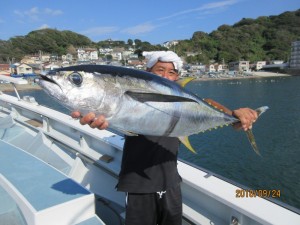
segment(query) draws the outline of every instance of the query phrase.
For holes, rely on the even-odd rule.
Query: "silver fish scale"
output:
[[[125,94],[126,91],[132,91],[148,93],[160,93],[168,95],[181,94],[184,96],[195,99],[195,96],[191,96],[186,93],[181,93],[162,85],[158,85],[153,82],[147,82],[144,80],[128,76],[118,77],[117,75],[114,86],[115,91],[110,90],[106,85],[106,94],[112,96],[109,102],[118,102],[116,105],[115,111],[107,120],[112,124],[114,128],[124,131],[127,131],[140,134],[151,135],[174,136],[184,136],[200,132],[212,128],[225,125],[236,121],[236,119],[214,109],[206,104],[202,103],[199,98],[196,102],[149,102],[143,103],[132,99],[132,98]],[[111,92],[118,93],[117,96]],[[108,97],[103,101],[108,101]],[[105,111],[104,108],[100,109]]]

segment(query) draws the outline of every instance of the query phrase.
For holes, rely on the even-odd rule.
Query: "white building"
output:
[[[168,48],[168,49],[173,47],[177,45],[179,42],[180,41],[174,40],[172,41],[168,41],[163,43],[162,46]]]
[[[112,48],[100,48],[99,50],[100,54],[109,54],[114,51],[113,50]]]
[[[122,52],[122,58],[125,60],[130,58],[134,55],[133,52],[134,51],[127,50],[126,52],[126,50]]]
[[[62,55],[62,60],[65,61],[72,62],[73,58],[72,54],[68,53],[66,55]]]
[[[16,66],[16,73],[19,74],[32,74],[33,72],[33,68],[27,64],[22,63],[22,64]]]
[[[225,64],[217,64],[217,69],[215,69],[219,72],[224,72],[228,71],[228,66]]]
[[[79,48],[81,49],[77,49],[78,62],[79,61],[94,61],[99,59],[98,57],[98,53],[97,49],[91,48]]]
[[[209,66],[208,64],[208,68],[207,72],[216,72],[216,69],[214,64],[210,64]]]
[[[254,65],[254,69],[257,70],[259,70],[263,68],[263,66],[267,65],[266,64],[266,61],[257,61]]]
[[[217,63],[213,64],[209,64],[207,68],[207,72],[224,72],[229,69],[227,67],[225,64],[220,64]]]
[[[235,62],[230,62],[229,65],[229,70],[232,71],[249,71],[249,61],[237,61]]]
[[[285,62],[282,60],[273,60],[269,63],[272,64],[277,65],[282,64]]]
[[[121,61],[122,59],[122,52],[112,52],[111,55],[113,60],[117,61]]]
[[[44,66],[44,70],[48,71],[51,70],[57,69],[61,67],[55,64],[51,64],[53,63],[49,64],[48,64]]]
[[[291,52],[290,64],[290,68],[295,69],[297,68],[298,70],[300,67],[300,41],[296,41],[292,43]]]

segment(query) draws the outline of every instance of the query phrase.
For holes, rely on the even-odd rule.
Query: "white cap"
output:
[[[148,60],[147,63],[147,68],[152,68],[158,61],[165,62],[172,62],[174,66],[175,70],[177,70],[179,73],[182,68],[183,63],[181,59],[177,54],[172,51],[156,51],[146,52],[146,51],[142,53],[146,58]]]

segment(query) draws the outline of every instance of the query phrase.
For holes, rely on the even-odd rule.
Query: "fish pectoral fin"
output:
[[[246,132],[247,137],[254,151],[257,155],[261,156],[260,152],[258,148],[253,134],[252,129],[248,129]]]
[[[178,138],[181,142],[183,144],[192,152],[196,154],[198,153],[194,150],[189,141],[188,136],[183,136],[185,137],[180,137]]]
[[[187,78],[182,78],[176,81],[176,83],[180,85],[181,87],[185,87],[188,83],[197,78],[193,77],[189,77]]]
[[[144,103],[145,102],[197,102],[194,100],[189,98],[178,96],[161,94],[159,93],[151,93],[139,92],[127,91],[124,93],[137,101]]]

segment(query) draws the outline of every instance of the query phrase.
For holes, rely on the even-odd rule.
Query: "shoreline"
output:
[[[208,78],[196,78],[195,81],[202,81],[219,80],[231,80],[248,79],[253,79],[277,77],[290,77],[294,75],[285,74],[281,73],[263,72],[252,72],[253,75],[249,76],[244,76],[230,77],[212,78],[206,77]]]
[[[230,77],[212,78],[206,77],[208,78],[196,78],[195,81],[201,81],[220,80],[229,80],[248,79],[266,78],[269,77],[289,77],[294,75],[285,74],[281,73],[263,72],[254,72],[252,73],[253,75],[252,76],[248,76]],[[18,91],[33,90],[42,90],[42,89],[39,85],[32,83],[31,84],[17,85],[16,86],[16,87]],[[14,88],[12,84],[0,84],[0,92],[13,92],[14,90]]]
[[[15,85],[18,91],[35,90],[42,90],[42,88],[36,84],[27,84],[19,85],[17,84]],[[13,92],[14,90],[14,88],[12,84],[8,83],[9,84],[0,84],[0,91],[3,92]]]

